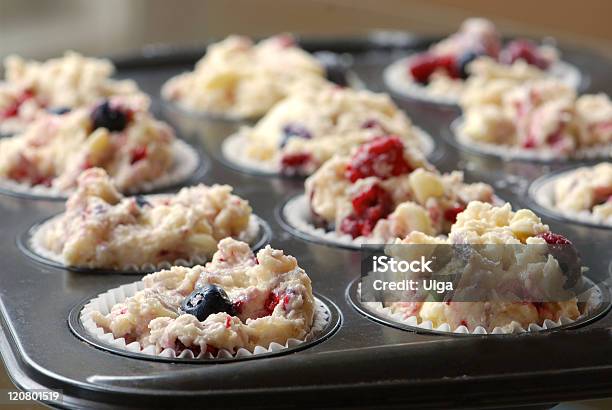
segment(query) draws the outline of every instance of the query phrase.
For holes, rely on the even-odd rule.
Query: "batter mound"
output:
[[[252,352],[256,346],[267,346],[274,342],[283,345],[290,339],[303,339],[310,332],[315,312],[315,303],[309,277],[298,265],[295,258],[268,246],[254,255],[246,243],[227,238],[219,242],[218,249],[210,263],[192,268],[175,267],[145,276],[143,280],[145,288],[123,302],[115,305],[107,315],[94,311],[91,318],[107,332],[111,332],[115,338],[125,337],[127,343],[136,341],[143,347],[154,345],[157,352],[170,348],[178,354],[188,348],[196,356],[203,352],[215,354],[220,348],[234,353],[242,347]]]

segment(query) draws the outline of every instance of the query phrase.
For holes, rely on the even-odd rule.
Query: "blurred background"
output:
[[[231,33],[264,36],[283,31],[290,31],[309,36],[350,35],[363,34],[375,29],[401,30],[427,34],[440,34],[454,31],[465,17],[482,16],[492,19],[505,34],[517,33],[533,37],[554,36],[562,43],[593,48],[612,56],[612,2],[607,0],[583,0],[579,1],[531,0],[497,1],[475,0],[294,0],[108,0],[102,1],[80,0],[0,0],[0,58],[12,52],[29,57],[44,58],[60,54],[66,49],[73,49],[87,54],[108,56],[125,55],[141,50],[146,45],[163,43],[184,46],[199,45],[211,38],[221,38]]]
[[[612,58],[612,0],[561,1],[557,0],[522,0],[504,1],[470,0],[255,0],[54,0],[0,0],[0,58],[12,53],[40,59],[56,56],[69,49],[96,56],[127,56],[141,51],[146,46],[168,44],[184,47],[199,46],[212,39],[219,39],[231,33],[261,37],[285,31],[298,33],[307,37],[364,35],[373,30],[398,30],[424,34],[447,34],[457,29],[463,19],[473,16],[482,16],[493,20],[501,31],[507,35],[518,34],[535,38],[553,36],[562,44],[591,48]],[[589,409],[612,408],[612,401],[596,401],[561,405],[557,409]],[[8,389],[11,385],[0,364],[0,389]],[[14,408],[33,408],[31,404]]]

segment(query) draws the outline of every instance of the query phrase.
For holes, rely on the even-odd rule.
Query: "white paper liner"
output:
[[[311,215],[309,201],[304,193],[291,198],[286,202],[281,211],[285,222],[293,228],[305,234],[319,239],[323,242],[327,242],[331,244],[347,247],[354,249],[360,249],[363,244],[380,244],[385,242],[381,237],[368,237],[360,236],[353,239],[351,235],[333,231],[326,231],[325,229],[316,227],[311,223]],[[494,204],[502,204],[506,202],[496,196],[494,198]]]
[[[155,346],[142,347],[138,341],[127,344],[124,338],[115,338],[112,333],[107,333],[91,319],[92,312],[98,311],[106,316],[115,304],[120,303],[140,290],[145,288],[142,280],[112,289],[92,299],[85,305],[80,313],[80,320],[88,333],[101,342],[113,348],[124,350],[131,352],[163,357],[193,359],[195,355],[187,348],[177,356],[175,349],[167,348],[159,353],[155,353]],[[252,352],[245,348],[240,348],[234,353],[221,348],[215,357],[210,352],[202,352],[195,358],[202,359],[216,359],[239,358],[268,353],[275,353],[316,339],[328,325],[331,319],[331,313],[324,303],[315,297],[315,312],[311,330],[303,340],[289,338],[284,345],[274,342],[267,346],[256,346]]]
[[[463,131],[463,117],[460,117],[451,123],[451,130],[454,135],[456,141],[468,149],[484,154],[496,156],[505,159],[517,159],[554,162],[552,161],[603,158],[608,158],[612,157],[612,143],[596,145],[591,147],[581,148],[569,154],[562,154],[549,148],[527,149],[516,146],[503,145],[479,142],[472,139]]]
[[[279,175],[281,171],[278,160],[264,161],[259,161],[251,158],[245,153],[249,143],[248,138],[248,129],[244,129],[228,137],[223,141],[221,149],[222,153],[226,160],[248,171],[269,175]],[[433,139],[429,134],[419,127],[413,126],[414,134],[419,142],[420,150],[424,156],[428,156],[432,154],[435,148],[435,144]]]
[[[278,161],[258,161],[249,157],[246,153],[246,150],[248,146],[248,138],[246,129],[243,130],[231,135],[224,140],[221,147],[222,154],[226,160],[233,164],[246,170],[268,175],[279,175],[281,170]]]
[[[458,104],[460,95],[456,93],[440,94],[435,94],[426,86],[420,84],[415,81],[409,76],[408,69],[409,60],[415,56],[409,56],[394,62],[383,71],[383,79],[387,87],[392,91],[402,96],[446,105],[454,105]],[[548,70],[550,76],[557,78],[562,82],[573,89],[578,89],[582,81],[582,76],[579,69],[573,65],[563,61],[556,61]]]
[[[197,119],[228,122],[233,123],[238,123],[256,121],[261,118],[261,115],[258,116],[246,117],[220,112],[206,111],[198,111],[182,105],[179,101],[167,99],[161,96],[162,105],[182,115],[190,117],[192,119]]]
[[[123,193],[130,194],[148,192],[177,184],[194,174],[199,165],[200,160],[197,152],[185,142],[179,139],[175,139],[172,144],[172,148],[174,156],[173,164],[168,173],[161,176],[154,181],[147,181],[132,187]],[[9,191],[20,194],[25,194],[33,196],[56,198],[66,198],[75,190],[64,191],[57,188],[44,186],[40,185],[32,186],[26,183],[22,183],[0,177],[0,188]]]
[[[46,231],[61,219],[64,214],[59,214],[49,219],[31,231],[31,235],[28,239],[28,244],[32,251],[39,256],[67,267],[71,267],[83,269],[107,269],[115,271],[128,272],[150,272],[164,269],[168,269],[174,266],[184,266],[189,267],[205,264],[209,259],[208,255],[194,255],[188,259],[177,259],[173,261],[164,261],[157,264],[149,263],[138,266],[134,264],[126,265],[118,269],[114,268],[107,268],[96,266],[92,263],[84,266],[68,266],[65,261],[62,255],[54,252],[46,248],[43,243],[43,238]],[[236,239],[254,245],[262,230],[263,220],[256,215],[252,214],[247,229],[240,234]],[[158,197],[169,196],[167,195],[153,195]]]
[[[370,238],[361,236],[353,239],[351,235],[333,231],[326,231],[325,229],[316,227],[311,223],[311,217],[309,201],[305,194],[301,194],[287,200],[281,211],[284,219],[288,225],[297,230],[308,235],[321,239],[322,241],[337,245],[348,247],[355,249],[360,249],[362,244],[372,243],[381,243],[381,238]]]
[[[571,211],[560,209],[555,206],[554,191],[555,184],[557,183],[558,179],[576,171],[577,168],[549,176],[544,176],[534,182],[529,189],[529,195],[537,204],[550,212],[550,213],[573,221],[602,226],[612,228],[612,218],[604,219],[596,216],[588,210],[578,211]]]
[[[408,62],[411,57],[407,57],[394,62],[383,70],[383,80],[387,88],[399,95],[415,99],[432,102],[437,104],[453,106],[457,104],[459,99],[459,95],[449,93],[447,94],[437,94],[433,93],[426,87],[412,80],[411,76],[408,75]]]
[[[434,327],[432,321],[422,321],[416,316],[411,316],[406,318],[399,312],[393,313],[389,307],[384,307],[382,302],[359,302],[360,306],[373,313],[393,322],[425,330],[458,334],[486,335],[487,334],[510,334],[541,331],[571,324],[589,317],[591,312],[603,302],[601,291],[596,287],[594,287],[578,297],[579,302],[585,302],[586,306],[584,312],[576,319],[572,319],[563,315],[556,321],[545,319],[541,325],[535,323],[531,323],[524,329],[520,323],[513,321],[506,326],[493,328],[490,333],[482,326],[478,326],[471,332],[466,326],[462,325],[454,329],[447,323],[442,323],[438,327]],[[357,300],[360,300],[360,283],[357,290]]]

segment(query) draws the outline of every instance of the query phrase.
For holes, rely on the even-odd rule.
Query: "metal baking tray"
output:
[[[256,214],[265,219],[272,229],[271,244],[295,256],[312,279],[315,293],[337,305],[339,328],[324,341],[287,354],[225,363],[178,363],[138,359],[102,350],[76,337],[69,328],[69,313],[81,302],[107,290],[136,280],[134,275],[78,273],[39,263],[19,251],[16,240],[32,225],[63,210],[63,203],[0,195],[0,262],[0,350],[11,379],[22,389],[47,388],[63,391],[64,402],[45,403],[60,408],[177,408],[185,406],[267,408],[308,407],[380,408],[429,407],[492,407],[547,404],[568,400],[612,396],[612,317],[609,313],[578,328],[518,335],[461,337],[409,331],[390,326],[364,316],[354,308],[346,295],[350,285],[360,274],[360,253],[302,240],[283,229],[277,217],[279,207],[287,197],[302,192],[303,180],[255,176],[229,168],[219,161],[219,143],[236,124],[222,124],[221,128],[199,128],[178,135],[207,151],[208,172],[197,179],[206,183],[226,183],[235,187],[235,192],[249,200]],[[461,151],[448,142],[449,125],[458,112],[400,98],[396,100],[415,122],[436,138],[435,164],[443,171],[465,169],[467,181],[485,181],[495,186],[499,195],[517,207],[529,206],[527,183],[559,166],[521,161],[504,161]],[[423,49],[432,40],[399,33],[378,33],[362,38],[302,41],[309,51],[324,50],[350,54],[354,60],[352,71],[369,89],[384,91],[380,74],[386,65],[414,49]],[[153,110],[160,115],[159,88],[165,79],[190,68],[203,53],[203,49],[179,51],[164,47],[146,50],[142,55],[117,60],[119,77],[132,78],[155,99]],[[603,283],[609,276],[611,230],[563,222],[541,215],[552,229],[572,239],[591,263],[590,278]],[[611,92],[610,62],[584,50],[563,50],[565,58],[585,71],[590,77],[590,91]]]

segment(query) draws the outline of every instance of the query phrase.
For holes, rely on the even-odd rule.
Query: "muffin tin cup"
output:
[[[462,127],[464,120],[463,116],[460,116],[451,123],[447,138],[448,142],[461,150],[484,156],[496,157],[508,161],[525,161],[543,163],[550,163],[575,162],[596,159],[607,159],[612,158],[612,144],[603,144],[577,150],[574,154],[568,155],[562,155],[552,150],[534,150],[517,147],[478,142],[470,138],[462,131]]]
[[[383,72],[383,80],[386,87],[394,93],[402,97],[441,105],[451,107],[457,106],[460,98],[459,95],[445,94],[434,94],[426,87],[410,79],[407,75],[409,61],[415,57],[412,55],[396,61],[387,67]],[[564,61],[558,61],[550,67],[549,74],[553,77],[560,79],[563,83],[572,88],[580,90],[586,89],[588,85],[588,79],[580,71],[577,67]]]
[[[112,269],[81,266],[69,266],[65,264],[62,256],[47,249],[41,243],[41,234],[64,214],[59,214],[44,220],[34,225],[17,238],[17,246],[24,254],[40,263],[60,269],[66,269],[74,272],[98,274],[145,274],[176,266],[192,266],[205,264],[210,258],[206,255],[195,255],[188,260],[182,259],[171,261],[166,261],[156,264],[149,263],[141,266],[129,265],[119,269]],[[270,241],[272,234],[270,227],[264,220],[256,215],[252,215],[247,231],[242,235],[236,238],[250,244],[253,251],[261,249]]]
[[[225,139],[221,145],[221,154],[219,159],[226,165],[238,171],[249,174],[259,176],[283,176],[279,165],[277,161],[273,161],[263,162],[248,158],[246,153],[246,149],[248,142],[247,130],[243,129],[231,135]],[[431,135],[422,129],[414,126],[415,135],[419,142],[421,147],[421,151],[427,158],[431,159],[435,156],[436,146],[435,142]]]
[[[300,193],[286,199],[276,210],[276,215],[280,224],[286,231],[299,238],[310,242],[314,242],[343,249],[360,250],[363,245],[380,245],[383,239],[374,237],[372,238],[363,237],[353,238],[349,235],[340,233],[335,231],[327,231],[312,224],[311,212],[308,199],[304,193]],[[494,204],[500,205],[507,202],[495,195],[494,200]]]
[[[307,197],[303,192],[286,199],[276,210],[276,215],[281,227],[296,237],[310,242],[314,242],[338,248],[354,250],[360,250],[363,244],[375,244],[380,243],[380,240],[375,240],[369,241],[367,238],[361,237],[353,239],[349,234],[341,234],[335,231],[326,232],[323,228],[318,228],[311,224],[310,210]]]
[[[241,126],[250,125],[254,125],[264,114],[250,117],[243,117],[228,115],[223,113],[191,110],[173,101],[167,99],[160,95],[161,109],[164,116],[168,121],[179,129],[185,135],[193,137],[203,138],[209,150],[217,150],[222,140],[227,136],[233,134],[239,130]],[[365,86],[360,80],[356,73],[347,66],[344,69],[342,74],[343,80],[342,82],[354,88],[365,88]],[[346,53],[345,55],[338,55],[339,59],[353,58]]]
[[[459,97],[451,95],[437,95],[432,93],[425,87],[407,78],[408,66],[411,56],[396,61],[383,70],[383,81],[388,90],[401,97],[440,105],[450,107],[457,107]]]
[[[281,176],[281,170],[278,161],[271,161],[265,162],[252,159],[247,156],[245,152],[247,147],[248,140],[246,128],[239,131],[228,136],[222,143],[219,155],[219,159],[225,165],[237,171],[252,175],[270,177]]]
[[[157,353],[153,345],[143,349],[138,342],[126,343],[124,338],[116,338],[110,333],[105,333],[103,329],[97,326],[91,318],[91,313],[96,310],[105,314],[109,312],[112,306],[123,301],[140,290],[145,289],[142,280],[115,288],[79,304],[71,310],[68,320],[69,326],[73,333],[82,340],[100,349],[132,358],[168,362],[193,363],[201,364],[231,362],[268,357],[295,352],[310,347],[327,339],[339,328],[341,320],[341,314],[333,302],[321,296],[315,295],[315,311],[313,324],[311,330],[303,340],[289,339],[284,345],[274,342],[267,346],[257,346],[251,351],[241,347],[235,353],[222,349],[214,356],[209,353],[203,352],[196,358],[188,348],[177,355],[175,350],[169,348]]]
[[[596,228],[607,229],[612,229],[612,222],[608,222],[596,217],[591,213],[587,211],[580,212],[572,211],[566,211],[558,209],[554,206],[554,185],[560,178],[584,166],[584,164],[576,166],[564,168],[543,176],[533,181],[528,190],[529,201],[528,205],[538,213],[560,221],[578,224]]]
[[[191,178],[196,178],[201,176],[207,171],[209,164],[193,147],[180,139],[176,139],[173,144],[174,158],[174,164],[168,173],[153,181],[144,182],[128,190],[125,194],[134,194],[152,192],[177,186]],[[37,186],[33,186],[8,179],[0,177],[0,194],[3,194],[31,199],[58,200],[65,200],[72,191],[63,191],[53,187]]]
[[[579,303],[583,304],[582,313],[576,320],[566,317],[560,317],[558,321],[554,321],[547,319],[541,325],[536,323],[529,324],[526,329],[515,321],[503,327],[496,327],[490,332],[480,325],[471,331],[466,327],[462,325],[454,329],[447,323],[434,327],[431,321],[421,321],[415,316],[405,318],[399,313],[393,313],[389,308],[385,308],[381,302],[360,302],[360,283],[359,279],[354,280],[347,289],[346,297],[350,304],[361,314],[377,322],[399,329],[421,333],[458,336],[481,336],[486,335],[491,336],[508,335],[549,331],[580,327],[588,324],[606,315],[612,306],[610,288],[606,283],[601,282],[596,284],[590,279],[584,277],[583,280],[587,283],[586,291],[578,296]]]

